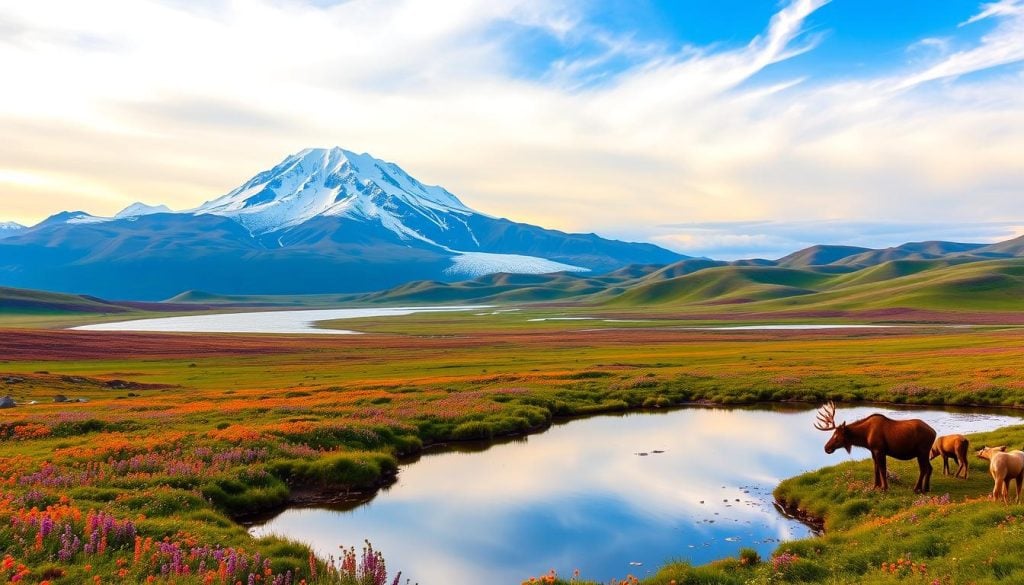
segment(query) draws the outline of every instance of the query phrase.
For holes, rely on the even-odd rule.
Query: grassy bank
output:
[[[917,473],[916,462],[890,462],[890,472],[896,480],[887,493],[872,489],[870,460],[844,463],[784,480],[775,491],[776,497],[802,512],[822,519],[826,530],[823,536],[782,543],[769,559],[759,559],[751,549],[735,559],[725,559],[698,568],[680,562],[664,566],[656,575],[640,580],[627,578],[624,582],[644,585],[810,583],[905,583],[947,584],[1024,583],[1024,559],[1020,554],[1020,540],[1024,534],[1024,506],[988,501],[987,494],[993,489],[987,463],[971,454],[970,480],[933,476],[933,492],[922,497],[911,492]],[[1019,447],[1024,443],[1024,426],[1016,426],[968,436],[973,445],[1007,445]],[[588,583],[580,580],[554,579],[554,583]]]
[[[1024,404],[1021,356],[1024,334],[1016,330],[902,330],[830,333],[778,332],[611,331],[584,334],[566,330],[525,333],[507,331],[439,337],[387,336],[335,338],[121,334],[6,330],[0,340],[0,390],[20,403],[0,414],[0,542],[10,559],[6,575],[20,574],[27,583],[136,582],[149,579],[186,583],[245,581],[250,573],[269,579],[331,583],[358,578],[311,559],[307,547],[275,539],[254,540],[233,520],[240,514],[282,505],[296,489],[365,492],[389,480],[399,456],[435,442],[496,437],[541,429],[554,418],[699,401],[734,403],[793,400],[876,400],[903,403]],[[876,519],[857,513],[847,526],[824,514],[831,530],[825,540],[791,544],[799,558],[780,557],[788,579],[870,574],[830,563],[842,546],[821,549],[834,557],[813,556],[812,549]],[[684,581],[689,574],[757,577],[768,568],[749,559],[693,569],[671,564],[653,582]],[[849,515],[867,506],[868,514],[899,513],[905,503],[899,486],[888,496],[851,491]],[[806,510],[832,497],[822,481],[785,493]],[[970,486],[986,481],[976,467]],[[53,402],[62,395],[76,402]]]

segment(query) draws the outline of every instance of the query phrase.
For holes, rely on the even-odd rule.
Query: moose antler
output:
[[[828,431],[836,429],[834,418],[835,418],[836,407],[833,401],[829,401],[828,403],[821,407],[817,415],[818,422],[814,424],[815,428],[822,431]]]

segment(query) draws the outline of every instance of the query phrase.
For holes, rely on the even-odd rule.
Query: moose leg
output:
[[[933,467],[926,453],[923,453],[921,457],[919,458],[920,464],[924,469],[923,493],[926,493],[930,491],[930,481],[933,471]]]
[[[965,454],[958,454],[958,469],[956,477],[960,477],[962,471],[963,473],[963,479],[968,479],[969,471],[969,465]]]
[[[932,472],[932,467],[927,455],[918,455],[919,471],[919,477],[914,489],[915,493],[925,493],[929,490],[930,484],[930,476]]]
[[[875,488],[878,488],[884,491],[888,489],[887,473],[886,466],[886,457],[884,453],[885,452],[877,451],[872,452],[874,464],[875,474]]]
[[[950,475],[949,455],[945,453],[942,454],[943,464],[943,475]]]
[[[1022,481],[1024,481],[1024,472],[1016,477],[1016,498],[1015,503],[1018,504],[1020,503],[1020,497],[1022,485]]]

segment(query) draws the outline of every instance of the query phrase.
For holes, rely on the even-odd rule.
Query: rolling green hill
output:
[[[716,266],[672,278],[656,280],[655,275],[641,280],[623,293],[608,299],[607,303],[612,305],[681,304],[713,303],[717,304],[740,303],[808,294],[812,294],[821,283],[829,280],[833,276],[809,270],[800,270],[777,267]]]
[[[667,265],[630,265],[609,273],[593,275],[570,273],[540,274],[493,274],[459,282],[417,281],[373,293],[276,296],[272,295],[224,295],[191,290],[160,303],[113,302],[93,297],[0,287],[0,314],[10,320],[33,315],[52,320],[53,316],[109,315],[139,313],[146,317],[169,313],[282,308],[318,308],[365,304],[396,305],[551,303],[618,309],[652,308],[696,314],[755,313],[762,314],[798,311],[828,313],[884,309],[947,311],[1024,311],[1024,242],[1024,237],[990,245],[943,242],[917,242],[880,250],[841,246],[815,246],[791,254],[776,262],[759,260],[727,262],[692,257]]]
[[[873,251],[868,248],[849,246],[827,245],[816,245],[793,253],[777,260],[777,265],[789,267],[805,267],[831,264],[852,256]]]
[[[333,306],[351,301],[357,295],[347,294],[298,295],[227,295],[191,290],[172,297],[162,302],[168,304],[192,304],[222,307],[289,307],[296,308]]]
[[[355,298],[357,302],[380,304],[422,304],[455,302],[518,303],[541,302],[566,302],[613,308],[661,307],[690,312],[770,312],[798,310],[837,311],[895,308],[939,310],[1024,311],[1024,259],[986,260],[964,257],[925,260],[897,260],[863,268],[828,265],[799,268],[731,264],[702,260],[687,260],[655,270],[620,271],[617,276],[581,277],[568,274],[519,276],[491,276],[459,283],[420,282]]]
[[[972,256],[975,251],[985,246],[981,244],[971,244],[937,241],[929,241],[927,242],[914,242],[879,250],[871,250],[843,258],[834,262],[834,264],[858,267],[864,267],[873,266],[888,262],[902,260],[916,260],[949,259],[965,256],[974,259],[979,258]]]
[[[986,257],[1017,257],[1024,256],[1024,235],[1017,238],[993,244],[977,249],[973,253],[979,256]]]
[[[4,287],[0,287],[0,312],[11,314],[41,314],[64,313],[122,313],[134,310],[132,307],[88,296],[57,293]]]

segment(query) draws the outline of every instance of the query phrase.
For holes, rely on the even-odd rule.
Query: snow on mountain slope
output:
[[[452,258],[453,265],[444,271],[445,275],[475,277],[498,273],[527,274],[544,274],[558,272],[589,272],[589,269],[553,261],[538,257],[510,254],[500,254],[476,252],[460,252],[452,250],[458,254]]]
[[[171,209],[165,205],[160,205],[152,206],[139,202],[130,205],[115,215],[113,219],[121,219],[161,213],[173,213]]]
[[[477,213],[464,205],[452,194],[441,187],[423,185],[396,165],[365,154],[358,154],[336,147],[307,149],[288,157],[274,168],[260,173],[235,190],[191,211],[196,214],[215,214],[233,218],[255,234],[260,235],[299,225],[317,216],[340,216],[364,220],[376,220],[403,239],[426,239],[397,213],[399,209],[412,210],[424,219],[443,229],[447,227],[445,215],[454,214],[468,215]]]
[[[318,148],[295,153],[226,194],[191,210],[172,211],[165,207],[134,203],[113,217],[97,217],[82,211],[64,211],[0,241],[0,284],[122,298],[157,299],[170,297],[187,288],[231,294],[307,294],[380,290],[419,280],[453,280],[501,272],[532,274],[615,270],[629,264],[665,264],[683,257],[651,244],[607,240],[594,234],[572,234],[476,212],[442,187],[424,185],[393,163],[338,148]],[[111,278],[130,273],[132,278]]]
[[[80,224],[99,223],[109,221],[109,218],[98,217],[82,211],[59,212],[33,227],[33,229],[42,226],[64,224]]]
[[[11,236],[27,228],[22,225],[15,222],[0,222],[0,238],[3,238]]]

